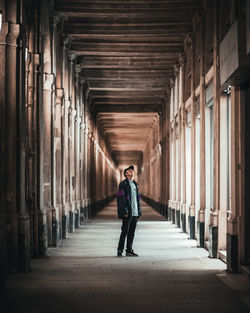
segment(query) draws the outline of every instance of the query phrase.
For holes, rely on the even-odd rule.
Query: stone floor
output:
[[[114,201],[91,221],[64,240],[60,248],[49,250],[50,258],[32,261],[32,272],[27,274],[21,273],[9,276],[8,290],[1,300],[1,312],[6,313],[111,313],[115,312],[172,313],[186,312],[199,313],[213,312],[242,313],[250,312],[250,296],[249,281],[238,274],[230,275],[225,272],[225,264],[217,259],[209,259],[207,251],[196,247],[196,240],[187,240],[187,235],[182,233],[172,224],[164,219],[143,203],[144,217],[139,221],[133,249],[141,255],[137,258],[129,257],[116,258],[116,248],[120,230],[120,222],[116,217],[116,207]]]

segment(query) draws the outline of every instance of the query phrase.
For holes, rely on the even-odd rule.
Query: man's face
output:
[[[126,171],[125,175],[128,180],[132,180],[134,175],[133,171],[130,169]]]

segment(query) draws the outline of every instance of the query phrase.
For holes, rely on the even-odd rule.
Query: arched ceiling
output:
[[[169,86],[169,80],[174,76],[174,65],[179,63],[179,56],[184,50],[183,43],[186,34],[192,30],[192,20],[194,13],[200,9],[200,0],[65,0],[55,0],[55,9],[64,19],[64,32],[70,40],[72,49],[78,57],[81,65],[81,72],[87,81],[90,104],[104,130],[106,139],[117,162],[130,164],[141,158],[146,143],[145,136],[149,131],[157,112],[161,112],[166,99]]]

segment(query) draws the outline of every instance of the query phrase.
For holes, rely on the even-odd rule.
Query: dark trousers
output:
[[[127,236],[127,246],[126,250],[127,252],[131,252],[132,251],[132,247],[134,236],[135,231],[137,223],[138,217],[136,216],[132,216],[134,217],[124,217],[123,220],[121,230],[120,241],[119,239],[118,249],[119,251],[123,251],[124,250],[125,240]]]

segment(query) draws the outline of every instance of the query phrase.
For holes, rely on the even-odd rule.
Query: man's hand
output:
[[[128,217],[128,214],[125,214],[124,217]]]

